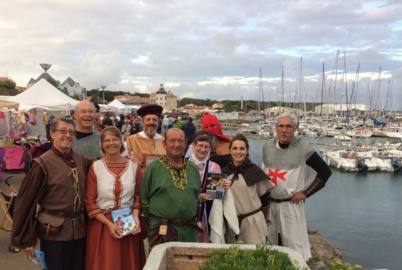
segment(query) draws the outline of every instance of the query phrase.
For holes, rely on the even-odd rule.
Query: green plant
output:
[[[257,245],[255,250],[247,249],[240,249],[239,245],[235,245],[227,249],[218,249],[212,252],[211,256],[206,261],[204,267],[200,268],[203,270],[263,270],[267,269],[274,270],[301,270],[301,268],[297,267],[297,262],[292,262],[287,253],[275,250],[266,245]]]
[[[343,262],[343,261],[339,259],[335,259],[331,262],[324,261],[324,262],[329,269],[330,270],[355,270],[362,269],[362,266],[355,264],[357,265],[352,266],[351,264]]]

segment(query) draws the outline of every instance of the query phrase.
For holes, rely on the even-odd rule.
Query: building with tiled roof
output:
[[[224,104],[222,103],[216,103],[211,106],[216,109],[223,108],[224,106]]]
[[[141,105],[149,103],[149,98],[145,97],[141,97],[137,95],[136,96],[127,94],[123,95],[117,95],[113,98],[117,100],[118,100],[124,104],[125,105],[134,105],[141,106]]]
[[[161,105],[164,109],[165,110],[170,111],[178,109],[177,108],[177,97],[170,91],[166,92],[165,88],[164,88],[163,84],[160,84],[160,89],[154,93],[151,93],[150,96],[149,103]]]
[[[219,110],[212,107],[206,106],[199,106],[192,104],[188,104],[179,108],[180,111],[186,114],[191,117],[194,117],[198,115],[201,115],[206,112],[210,113],[214,113],[213,114]]]
[[[14,87],[19,91],[22,92],[26,90],[27,88],[28,87],[19,86]]]
[[[9,81],[14,83],[16,82],[11,79],[7,77],[0,77],[0,81]]]

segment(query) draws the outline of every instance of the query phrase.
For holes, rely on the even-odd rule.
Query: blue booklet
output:
[[[114,224],[122,230],[122,236],[130,234],[132,234],[136,231],[135,228],[136,223],[135,222],[131,207],[127,206],[128,207],[125,207],[113,210],[111,213]]]
[[[226,178],[226,174],[221,173],[209,172],[207,176],[206,194],[210,195],[212,198],[217,199],[222,199],[224,198],[225,190],[224,185],[222,180]]]
[[[45,262],[44,253],[42,251],[38,250],[35,249],[35,257],[28,257],[33,263],[41,267],[42,269],[46,270],[48,269],[46,264]]]

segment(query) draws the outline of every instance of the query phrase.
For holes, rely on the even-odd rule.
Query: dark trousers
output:
[[[86,237],[81,239],[68,241],[55,241],[41,240],[41,251],[44,252],[45,258],[45,262],[49,270],[83,270],[85,265],[85,249]]]
[[[24,171],[26,175],[30,169],[30,164],[28,163],[29,164],[25,163],[24,164]]]

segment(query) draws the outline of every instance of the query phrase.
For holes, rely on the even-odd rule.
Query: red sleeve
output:
[[[140,188],[142,177],[142,170],[138,163],[138,167],[136,173],[135,179],[136,183],[135,186],[135,190],[134,203],[133,208],[140,209],[141,211],[140,198]]]
[[[87,174],[86,181],[85,202],[85,207],[88,214],[89,218],[94,218],[97,214],[101,213],[99,206],[96,203],[97,195],[98,197],[97,190],[97,180],[96,175],[94,171],[93,165],[91,165]]]

